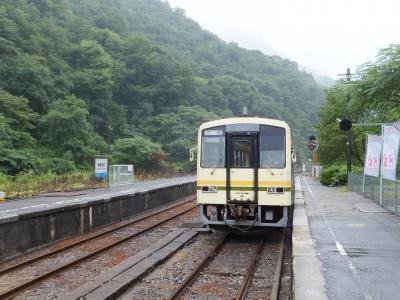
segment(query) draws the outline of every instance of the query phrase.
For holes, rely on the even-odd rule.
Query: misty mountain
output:
[[[282,56],[281,54],[266,43],[264,42],[262,38],[244,33],[237,33],[224,37],[225,40],[230,41],[237,43],[240,47],[250,50],[259,50],[266,55],[274,56],[274,55],[278,56]]]
[[[2,0],[0,6],[0,107],[10,107],[9,103],[20,103],[11,109],[1,109],[0,122],[3,133],[0,150],[1,154],[0,167],[4,172],[14,174],[21,171],[45,172],[51,170],[59,173],[91,168],[93,155],[108,153],[109,134],[114,162],[132,162],[142,169],[181,166],[187,162],[187,151],[195,144],[197,127],[204,121],[241,114],[243,106],[248,106],[249,113],[286,120],[292,127],[299,152],[305,153],[306,136],[313,130],[312,124],[316,121],[316,108],[323,103],[325,98],[323,90],[310,74],[300,71],[296,62],[276,56],[267,56],[260,51],[243,49],[234,43],[226,43],[215,35],[202,29],[197,23],[186,17],[183,10],[171,8],[168,3],[157,0]]]

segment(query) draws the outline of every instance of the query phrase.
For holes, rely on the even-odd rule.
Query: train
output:
[[[211,228],[241,231],[247,231],[272,227],[285,228],[288,224],[290,210],[293,205],[292,188],[292,160],[295,159],[292,152],[291,137],[291,129],[285,121],[266,118],[242,116],[211,121],[202,124],[198,131],[197,160],[197,201],[200,206],[200,218],[202,223]]]

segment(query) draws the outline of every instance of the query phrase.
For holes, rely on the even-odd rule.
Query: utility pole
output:
[[[108,124],[108,149],[109,155],[111,158],[111,132],[112,128],[110,124]]]
[[[347,134],[347,174],[351,173],[352,167],[352,134],[351,130],[352,129],[348,130],[346,136]],[[347,119],[351,121],[351,115],[350,110],[348,106],[350,101],[351,101],[351,96],[349,93],[347,96]],[[351,76],[354,75],[350,72],[350,68],[347,68],[347,72],[344,74],[338,74],[338,76],[346,76],[346,81],[349,82],[351,81]]]

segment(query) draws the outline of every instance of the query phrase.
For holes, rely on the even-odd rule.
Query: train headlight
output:
[[[284,192],[284,188],[282,187],[268,187],[267,190],[268,193],[282,193]]]
[[[217,186],[210,186],[209,189],[210,192],[217,192]]]
[[[218,191],[217,186],[202,186],[202,192],[215,193]]]

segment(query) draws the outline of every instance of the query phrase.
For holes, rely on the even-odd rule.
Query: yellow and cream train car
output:
[[[292,192],[291,134],[289,125],[281,120],[253,117],[238,117],[218,120],[205,123],[200,126],[198,134],[197,185],[197,200],[200,205],[200,216],[203,223],[212,227],[228,226],[240,230],[246,230],[259,227],[287,227],[289,211],[292,204],[291,192]]]

